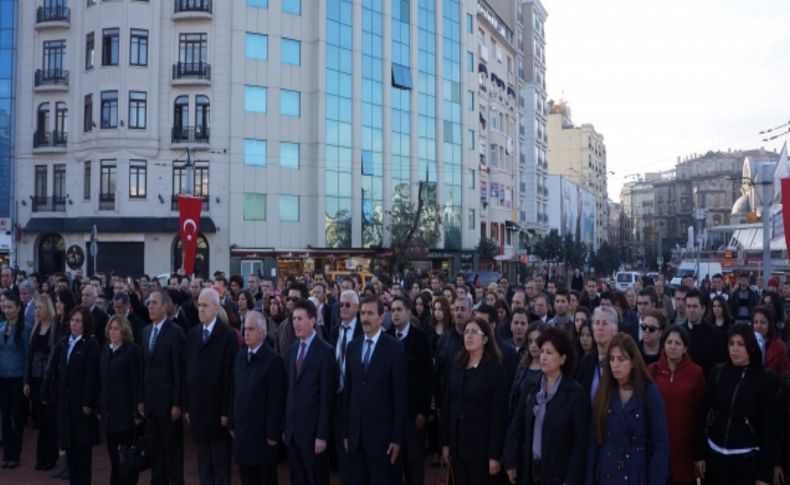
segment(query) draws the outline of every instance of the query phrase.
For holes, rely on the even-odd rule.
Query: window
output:
[[[189,114],[189,98],[185,95],[181,95],[176,98],[174,102],[174,128],[181,130],[188,128],[190,123]]]
[[[207,34],[203,33],[188,33],[179,35],[179,63],[187,65],[186,70],[190,71],[199,70],[200,66],[207,63]]]
[[[207,138],[209,134],[209,126],[210,104],[209,98],[204,95],[197,95],[195,99],[195,123],[196,137],[203,138]]]
[[[119,28],[109,28],[107,29],[103,29],[102,48],[102,65],[107,66],[114,66],[119,64]]]
[[[244,165],[263,166],[267,165],[267,140],[251,139],[244,139]]]
[[[129,165],[129,198],[146,198],[147,180],[147,162],[144,160],[130,160]]]
[[[118,91],[103,91],[101,94],[101,129],[117,128],[118,124]]]
[[[95,44],[94,34],[95,33],[91,32],[86,35],[85,48],[85,70],[91,70],[94,66]]]
[[[468,229],[470,230],[474,230],[476,226],[475,221],[475,209],[469,209],[468,212]]]
[[[245,54],[247,58],[265,61],[268,57],[268,36],[264,35],[247,32],[245,38]]]
[[[246,3],[249,6],[266,9],[267,7],[268,9],[268,0],[247,0]]]
[[[301,15],[301,0],[282,0],[282,10],[283,12],[295,15]]]
[[[207,200],[209,193],[209,169],[208,162],[204,161],[196,161],[195,164],[193,185],[192,190],[194,195],[203,197]],[[187,192],[187,180],[185,162],[174,162],[172,172],[172,191],[173,195],[183,194]],[[207,209],[206,201],[204,200],[203,208]],[[174,206],[172,210],[177,210],[177,206]]]
[[[84,187],[83,192],[83,200],[90,200],[91,196],[91,162],[87,160],[84,164],[84,168],[83,183]]]
[[[148,61],[148,31],[141,29],[131,29],[130,40],[130,65],[146,66]]]
[[[43,55],[42,59],[43,63],[42,69],[44,72],[44,76],[50,78],[58,78],[64,75],[63,68],[66,44],[64,40],[55,40],[53,41],[45,41],[43,44]]]
[[[467,132],[467,148],[471,150],[475,150],[475,133],[472,129],[468,129]]]
[[[47,165],[37,165],[35,168],[35,183],[34,194],[35,198],[43,198],[47,197]]]
[[[145,92],[129,91],[129,117],[128,124],[129,128],[138,129],[142,129],[146,128],[146,115],[147,93]]]
[[[91,132],[94,125],[92,117],[93,109],[93,103],[92,94],[84,95],[83,125],[84,132]]]
[[[266,194],[250,193],[243,193],[243,219],[249,221],[266,221]]]
[[[467,72],[474,72],[474,55],[471,51],[467,51],[466,55],[467,61]]]
[[[55,105],[55,137],[59,137],[65,144],[65,135],[68,130],[68,111],[66,103],[62,102],[57,102]],[[59,142],[56,138],[55,142]]]
[[[300,41],[286,38],[282,38],[281,43],[281,61],[283,64],[300,65],[301,60],[300,49]]]
[[[299,222],[299,204],[300,206],[299,196],[289,195],[280,195],[280,222]]]
[[[474,111],[475,109],[475,92],[472,90],[468,90],[467,93],[467,110],[470,111]]]
[[[66,198],[66,164],[57,164],[53,166],[53,195],[54,203],[64,203]]]
[[[474,189],[475,187],[476,172],[475,169],[469,169],[468,171],[468,175],[467,179],[468,183],[467,189]]]
[[[473,33],[474,29],[474,19],[472,14],[466,14],[466,27],[467,33]]]
[[[114,160],[102,160],[100,163],[100,202],[114,201],[116,190],[116,172],[117,168]]]
[[[252,112],[263,113],[267,113],[267,89],[264,87],[249,85],[245,85],[245,111]]]
[[[300,146],[298,143],[284,142],[280,142],[280,166],[284,168],[298,169],[299,167]]]
[[[413,86],[410,69],[407,67],[393,62],[392,67],[392,86],[403,89],[411,89]]]
[[[300,116],[300,92],[295,91],[280,89],[280,114],[284,116],[292,116],[296,117]]]

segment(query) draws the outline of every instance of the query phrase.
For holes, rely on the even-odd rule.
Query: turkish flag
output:
[[[784,231],[787,248],[790,250],[790,178],[781,178],[781,197],[783,217]]]
[[[192,275],[194,272],[194,268],[199,230],[200,216],[203,200],[201,197],[197,197],[185,195],[179,195],[178,199],[180,235],[182,243],[183,252],[182,266],[186,275]]]

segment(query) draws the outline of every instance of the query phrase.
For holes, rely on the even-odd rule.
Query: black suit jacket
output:
[[[153,325],[150,324],[143,329],[142,343],[144,368],[143,377],[143,395],[145,412],[147,416],[161,419],[170,417],[172,407],[182,407],[183,403],[184,363],[184,353],[185,337],[182,330],[168,319],[162,325],[154,346],[153,351],[149,350],[149,344]]]
[[[595,373],[599,372],[599,358],[597,348],[597,346],[593,346],[592,351],[585,355],[581,360],[577,368],[575,379],[580,383],[585,390],[588,397],[590,396]]]
[[[563,375],[555,395],[547,404],[542,430],[540,483],[552,483],[581,484],[584,478],[584,468],[589,440],[591,406],[589,398],[582,386],[568,375]],[[533,409],[537,402],[536,396],[540,389],[540,383],[535,383],[526,390],[522,396],[506,434],[503,469],[518,469],[518,483],[525,485],[532,483],[532,446],[535,422]]]
[[[190,321],[188,319],[183,308],[179,308],[179,309],[175,316],[170,318],[175,325],[181,328],[185,335],[191,327]]]
[[[206,342],[202,341],[203,325],[197,325],[190,330],[186,338],[185,362],[186,366],[186,384],[184,410],[189,413],[190,423],[193,438],[197,441],[212,441],[222,439],[226,436],[226,430],[221,424],[221,417],[228,417],[230,410],[230,398],[233,362],[238,346],[236,335],[232,328],[217,319],[212,332]]]
[[[296,363],[300,342],[298,341],[292,345],[288,353],[286,370],[288,377],[284,433],[285,445],[294,445],[305,452],[314,450],[315,439],[328,440],[337,385],[337,368],[333,348],[316,334],[307,352],[298,378],[296,374]]]
[[[139,316],[135,314],[130,312],[127,318],[132,328],[133,338],[135,343],[142,346],[143,337],[142,333],[144,328],[146,325],[145,321]]]
[[[362,364],[364,336],[353,340],[349,346],[346,356],[346,368],[344,392],[346,437],[348,438],[348,451],[351,455],[361,446],[367,456],[385,457],[389,443],[402,444],[406,420],[407,404],[406,364],[403,346],[395,339],[382,330],[371,356],[367,372],[365,372]]]
[[[334,349],[337,347],[337,342],[341,335],[341,330],[342,322],[338,319],[338,324],[334,326],[331,330],[330,335],[330,343]],[[355,328],[353,334],[348,336],[348,344],[354,339],[363,335],[363,332],[360,320],[357,317]]]
[[[108,314],[96,306],[95,305],[91,311],[92,316],[94,321],[94,335],[99,346],[102,347],[106,343],[105,334],[105,329],[108,319]]]
[[[96,419],[99,390],[99,346],[93,336],[87,334],[75,344],[70,359],[67,359],[69,337],[64,337],[59,344],[56,357],[57,367],[57,418],[58,444],[61,449],[72,447],[87,447],[95,445],[98,441],[98,423]],[[82,407],[89,407],[93,410],[90,415],[84,415]]]
[[[108,344],[101,349],[100,362],[100,378],[101,390],[99,404],[99,408],[101,416],[101,428],[104,433],[116,433],[131,430],[138,404],[142,402],[141,384],[142,360],[142,353],[138,345],[134,343],[124,343],[114,353]]]
[[[268,445],[267,440],[279,441],[282,428],[283,407],[285,402],[285,374],[283,360],[267,345],[263,344],[248,362],[247,350],[237,353],[234,361],[229,422],[229,429],[234,431],[235,451],[236,462],[240,465],[260,466],[265,465],[276,465],[278,458],[277,447]]]
[[[508,389],[506,372],[499,360],[479,364],[477,368],[468,370],[454,365],[449,373],[443,409],[445,418],[444,422],[443,445],[449,446],[451,456],[465,461],[478,462],[485,461],[489,459],[500,460],[508,415]],[[470,377],[464,376],[469,371]]]
[[[635,343],[639,343],[639,317],[636,311],[630,310],[626,310],[623,314],[619,327],[619,331],[626,333],[632,337]]]
[[[407,364],[407,384],[408,390],[407,415],[410,420],[414,421],[417,415],[428,416],[430,409],[433,372],[432,356],[427,334],[411,324],[407,335],[401,342],[404,348]],[[386,333],[397,339],[396,335],[397,331],[394,326]]]

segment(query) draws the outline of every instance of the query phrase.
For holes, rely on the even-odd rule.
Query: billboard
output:
[[[595,236],[596,200],[592,193],[579,185],[560,175],[549,175],[547,182],[549,193],[548,209],[549,223],[549,229],[557,229],[561,235],[571,234],[575,240],[590,245],[594,244]]]

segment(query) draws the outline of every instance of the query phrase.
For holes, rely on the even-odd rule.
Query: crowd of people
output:
[[[184,484],[184,436],[194,442],[200,484],[228,484],[234,463],[242,484],[277,484],[277,464],[286,462],[291,484],[328,484],[333,469],[342,485],[426,483],[426,463],[446,469],[453,484],[692,484],[782,484],[790,470],[790,359],[786,342],[790,281],[771,280],[766,289],[752,287],[745,276],[729,289],[719,274],[704,288],[696,288],[692,277],[671,291],[661,278],[619,292],[594,278],[573,277],[572,289],[539,273],[517,286],[506,277],[486,286],[438,274],[406,274],[366,280],[353,273],[337,283],[319,274],[272,278],[217,274],[210,280],[174,274],[163,284],[146,276],[128,278],[115,275],[24,275],[6,267],[0,274],[0,402],[4,469],[18,469],[26,426],[36,432],[35,470],[51,471],[75,484],[91,484],[94,447],[104,441],[111,466],[110,484],[135,484],[139,478],[127,452],[144,435],[153,484]]]

